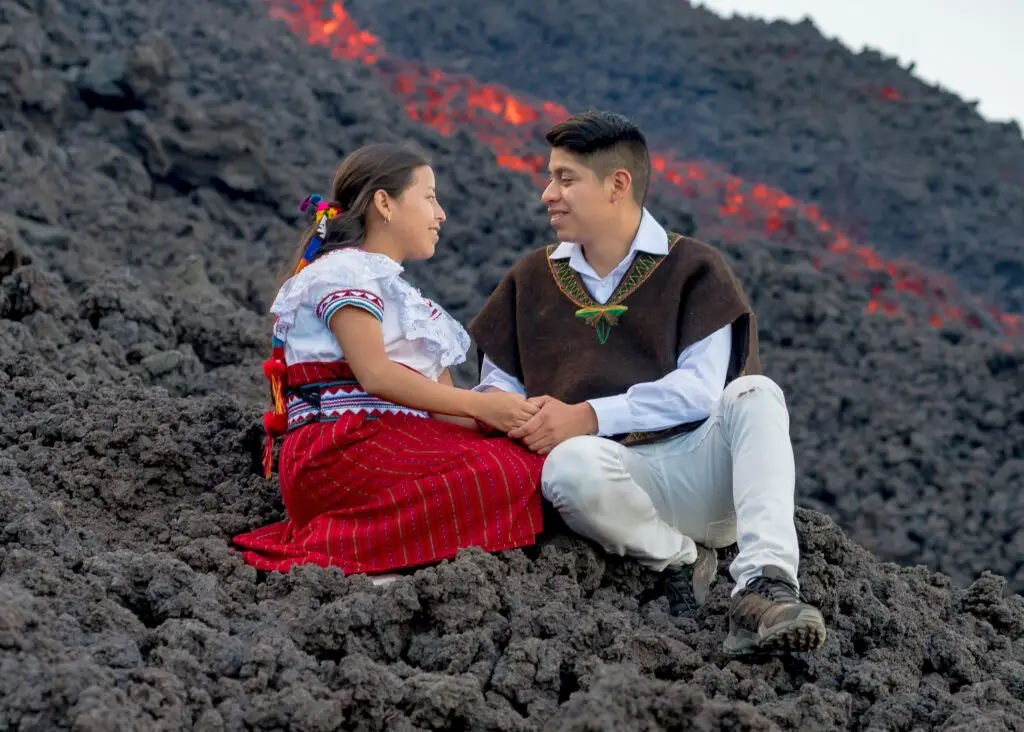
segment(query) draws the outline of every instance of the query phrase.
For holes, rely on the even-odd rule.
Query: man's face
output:
[[[594,171],[584,165],[573,153],[557,148],[550,153],[549,164],[550,181],[542,194],[542,200],[547,207],[551,223],[560,241],[588,243],[595,232],[600,232],[613,213],[612,192],[609,184],[599,179]]]

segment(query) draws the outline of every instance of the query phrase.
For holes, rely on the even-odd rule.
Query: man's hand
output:
[[[532,397],[528,401],[541,407],[540,411],[518,428],[509,432],[508,436],[513,439],[520,439],[530,449],[540,454],[546,454],[561,442],[577,436],[597,433],[598,424],[596,415],[588,403],[570,405],[548,396]]]

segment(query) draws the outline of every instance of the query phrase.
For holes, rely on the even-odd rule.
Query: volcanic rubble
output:
[[[446,137],[410,121],[371,71],[309,46],[248,0],[176,4],[67,0],[9,0],[0,6],[0,607],[0,727],[15,730],[276,730],[1019,729],[1024,723],[1024,599],[1004,591],[1024,586],[1018,563],[1022,426],[1021,351],[981,331],[864,314],[869,295],[860,278],[818,272],[808,258],[825,243],[817,230],[794,218],[788,242],[770,243],[760,226],[695,221],[683,200],[659,191],[650,206],[668,225],[721,245],[732,258],[760,314],[766,368],[788,393],[798,461],[803,590],[825,613],[831,634],[824,649],[808,656],[738,662],[721,656],[730,585],[725,564],[708,606],[692,617],[670,618],[654,576],[557,531],[536,548],[492,556],[475,550],[377,589],[366,579],[313,568],[262,576],[227,546],[231,535],[282,517],[276,484],[257,475],[258,419],[266,400],[259,364],[267,348],[267,303],[299,229],[295,205],[307,192],[323,190],[339,157],[371,138],[409,139],[431,152],[450,218],[438,258],[409,270],[416,283],[466,321],[515,257],[549,237],[532,180],[500,168],[487,148],[464,131]]]

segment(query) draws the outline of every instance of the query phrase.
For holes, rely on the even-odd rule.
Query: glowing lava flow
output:
[[[271,16],[285,23],[291,31],[311,44],[327,47],[335,58],[357,61],[375,68],[397,96],[404,100],[407,116],[450,136],[459,128],[469,128],[493,150],[500,166],[542,179],[546,172],[546,151],[542,136],[550,126],[570,115],[567,109],[554,103],[529,101],[500,86],[478,82],[468,76],[457,76],[388,57],[379,38],[356,24],[340,3],[321,0],[268,0]],[[896,296],[903,292],[919,298],[930,323],[937,328],[948,322],[957,322],[1018,338],[1024,331],[1020,317],[975,303],[961,295],[951,279],[931,273],[907,260],[883,260],[872,248],[856,244],[822,217],[819,209],[763,184],[751,184],[706,161],[677,161],[665,155],[651,153],[655,173],[691,199],[717,200],[717,216],[739,219],[772,235],[784,229],[786,222],[801,219],[813,226],[830,241],[823,257],[815,257],[816,267],[842,259],[850,262],[846,273],[872,280],[868,312],[893,315],[900,311]]]

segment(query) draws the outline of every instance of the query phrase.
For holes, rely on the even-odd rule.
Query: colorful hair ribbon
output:
[[[270,357],[263,362],[263,372],[270,384],[273,408],[264,413],[263,422],[265,437],[262,462],[265,477],[271,477],[273,466],[273,451],[275,440],[287,431],[287,414],[285,400],[285,391],[287,387],[287,367],[284,354],[284,340],[275,332],[272,341],[272,351]],[[292,276],[296,275],[314,260],[326,237],[328,221],[340,215],[344,211],[337,203],[325,201],[321,196],[313,194],[307,197],[300,205],[299,210],[304,213],[314,210],[316,224]]]

